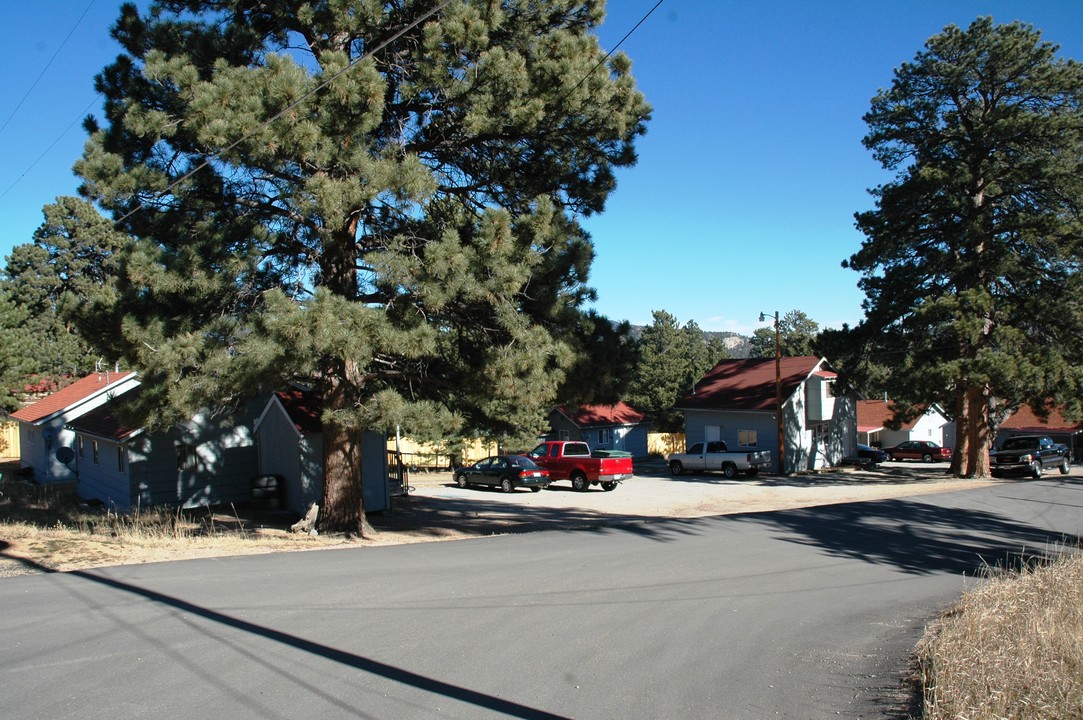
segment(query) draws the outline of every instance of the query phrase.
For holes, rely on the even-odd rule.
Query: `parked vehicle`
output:
[[[897,461],[906,460],[920,460],[926,462],[943,461],[950,460],[952,456],[952,450],[941,446],[932,441],[910,440],[890,448],[884,448],[889,460]]]
[[[666,459],[672,475],[680,475],[686,471],[698,472],[703,471],[720,471],[728,478],[736,477],[739,471],[754,477],[760,469],[771,464],[771,451],[752,450],[747,448],[729,451],[724,441],[696,442],[683,453],[670,453]]]
[[[1045,469],[1057,467],[1064,476],[1070,473],[1070,451],[1066,445],[1054,443],[1049,436],[1028,435],[1011,437],[1005,440],[998,449],[993,451],[990,456],[991,473],[998,476],[1027,474],[1036,479],[1041,477]]]
[[[576,441],[548,441],[540,444],[528,453],[529,457],[542,467],[549,471],[551,481],[570,480],[573,488],[578,491],[587,491],[591,485],[600,485],[604,491],[613,491],[620,482],[631,477],[633,473],[633,461],[630,454],[616,451],[602,451],[592,452],[586,442]]]
[[[479,461],[469,466],[458,468],[455,472],[456,483],[463,489],[473,485],[499,486],[505,493],[521,487],[529,488],[534,493],[548,486],[551,480],[548,471],[540,467],[527,457],[515,455],[492,456]]]
[[[882,463],[888,460],[888,453],[881,449],[866,445],[857,444],[857,453],[859,458],[869,460],[873,465]]]

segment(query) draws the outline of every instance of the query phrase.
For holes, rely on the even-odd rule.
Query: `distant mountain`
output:
[[[721,340],[732,358],[745,358],[749,357],[750,351],[750,338],[731,331],[703,331],[704,337],[708,339]],[[646,326],[636,325],[631,325],[631,333],[632,337],[638,340]]]

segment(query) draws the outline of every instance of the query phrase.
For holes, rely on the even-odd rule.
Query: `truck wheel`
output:
[[[588,490],[590,484],[584,473],[576,472],[571,477],[572,486],[574,490],[582,492]]]
[[[465,474],[461,474],[457,476],[456,481],[458,487],[465,489],[470,485]]]
[[[1043,468],[1041,462],[1037,460],[1032,462],[1031,469],[1031,474],[1034,479],[1041,479],[1043,472]]]
[[[504,478],[501,482],[501,490],[506,493],[512,492],[513,488],[512,481],[508,478]]]
[[[736,466],[728,463],[722,466],[722,470],[725,477],[731,479],[737,477],[737,470]]]
[[[670,463],[670,468],[671,474],[676,476],[683,474],[684,470],[682,463],[679,461],[675,460]]]
[[[1060,466],[1060,473],[1063,475],[1068,475],[1070,472],[1070,466],[1068,458],[1062,458]]]
[[[602,489],[607,492],[612,491],[616,488],[618,483],[614,482],[603,482],[601,485]]]

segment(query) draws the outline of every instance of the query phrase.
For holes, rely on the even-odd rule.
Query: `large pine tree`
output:
[[[357,428],[398,426],[427,435],[460,429],[514,437],[539,431],[564,372],[576,359],[571,335],[581,323],[593,246],[576,218],[600,211],[615,185],[614,168],[634,164],[633,139],[643,132],[650,109],[634,85],[627,57],[606,57],[592,32],[603,18],[603,0],[449,0],[278,0],[162,0],[145,15],[126,5],[113,32],[125,52],[98,77],[106,102],[104,123],[89,121],[90,139],[78,168],[87,195],[111,211],[121,229],[137,239],[126,255],[118,302],[106,308],[125,355],[144,374],[141,401],[147,419],[162,421],[206,404],[227,407],[255,390],[293,379],[313,383],[324,399],[324,527],[363,534],[367,530],[361,498]]]
[[[958,421],[954,473],[977,477],[989,473],[988,454],[997,415],[1005,408],[1055,399],[1078,412],[1083,331],[1083,244],[1083,67],[1057,55],[1058,49],[1027,24],[998,25],[982,17],[963,30],[951,25],[929,40],[914,60],[897,68],[892,85],[872,99],[865,144],[895,179],[873,190],[876,208],[857,215],[857,225],[867,238],[848,264],[862,273],[866,318],[858,332],[890,372],[889,390],[903,405],[939,401]]]

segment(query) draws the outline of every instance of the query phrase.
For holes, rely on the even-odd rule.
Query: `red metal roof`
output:
[[[321,408],[315,392],[296,389],[286,391],[279,391],[274,394],[282,404],[289,418],[299,432],[304,433],[318,433],[322,431]]]
[[[81,403],[95,396],[113,389],[119,384],[135,374],[134,370],[125,372],[97,372],[87,376],[71,384],[33,404],[12,413],[11,417],[24,422],[35,423]]]
[[[895,414],[892,400],[860,400],[857,404],[857,424],[860,432],[871,432],[887,427],[888,423],[894,420]],[[901,430],[912,430],[919,417],[900,425]]]
[[[1025,405],[1014,413],[1001,425],[1001,429],[1022,430],[1038,433],[1048,433],[1052,432],[1067,433],[1073,433],[1083,430],[1083,423],[1069,421],[1064,417],[1059,408],[1052,406],[1048,408],[1049,412],[1047,418],[1041,418],[1029,405]]]
[[[677,406],[683,409],[706,409],[760,411],[774,411],[776,398],[776,375],[775,358],[750,358],[722,361],[711,370],[697,383],[693,392],[682,399]],[[821,359],[813,356],[781,357],[780,369],[783,403],[788,400],[817,367]]]
[[[596,405],[584,406],[576,409],[558,408],[559,411],[567,417],[580,428],[591,427],[625,425],[633,425],[642,422],[646,419],[646,415],[624,402],[608,405]]]
[[[126,393],[121,397],[108,402],[67,423],[68,427],[78,432],[102,438],[120,441],[124,441],[141,431],[142,427],[127,423],[119,419],[117,409],[121,403],[129,402],[138,396],[141,389],[137,387]]]

